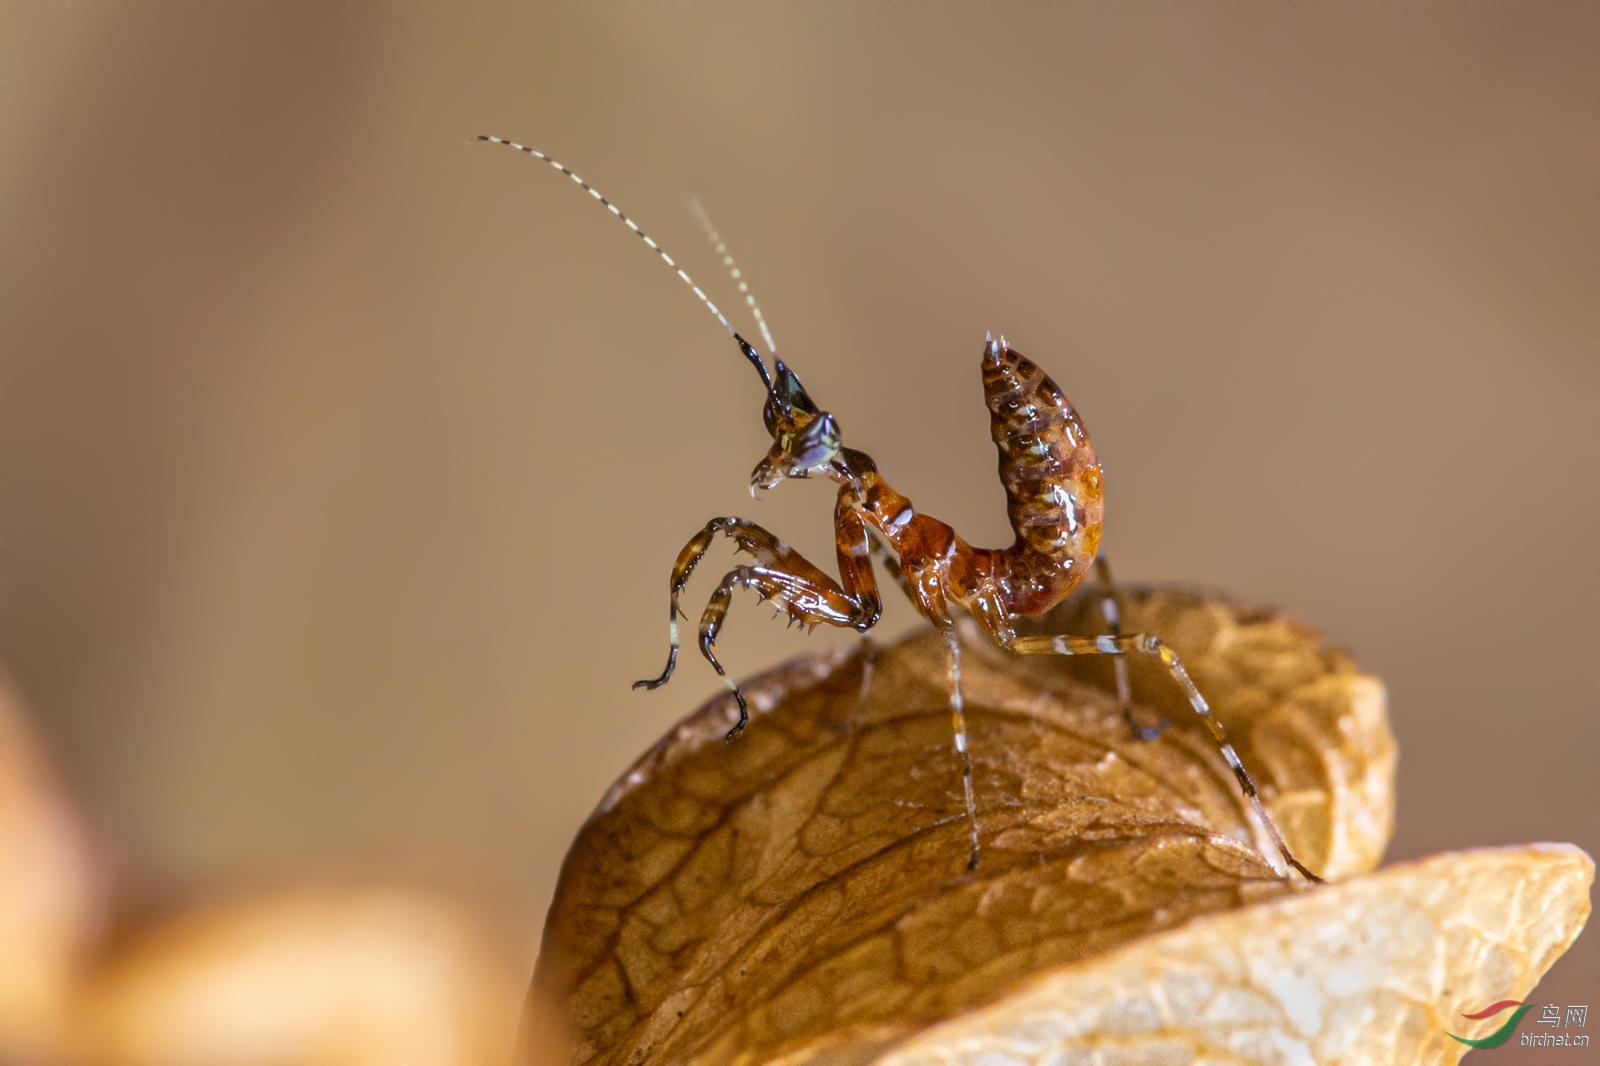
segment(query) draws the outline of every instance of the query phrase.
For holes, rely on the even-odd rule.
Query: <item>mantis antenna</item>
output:
[[[529,155],[546,163],[568,177],[603,205],[673,269],[717,319],[743,346],[743,340],[721,311],[661,247],[613,204],[571,170],[537,149],[497,137],[477,134],[475,140],[503,145]],[[771,339],[757,309],[756,317],[771,350]],[[749,303],[754,306],[752,298]]]
[[[756,321],[770,354],[776,355],[776,345],[761,310],[726,245],[717,231],[712,221],[697,197],[692,195],[687,199],[690,209],[700,223],[707,238],[736,283]]]

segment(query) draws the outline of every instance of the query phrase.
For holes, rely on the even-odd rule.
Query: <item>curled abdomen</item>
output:
[[[1012,551],[1029,550],[1062,565],[1075,588],[1097,552],[1103,515],[1103,487],[1100,467],[1081,420],[1057,385],[1037,365],[1008,347],[993,343],[986,348],[982,369],[986,400],[990,410],[992,436],[999,452],[999,473],[1007,496],[1009,520],[1018,538]]]

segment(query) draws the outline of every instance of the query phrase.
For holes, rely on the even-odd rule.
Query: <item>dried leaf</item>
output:
[[[1473,1025],[1461,1016],[1503,999],[1522,999],[1577,936],[1589,914],[1594,862],[1572,845],[1532,845],[1440,855],[1290,898],[1211,917],[1048,974],[991,1006],[922,1033],[880,1060],[881,1066],[939,1066],[980,1061],[989,1066],[1219,1062],[1440,1064],[1457,1062],[1469,1048],[1446,1035]]]
[[[548,925],[536,988],[567,1003],[574,1063],[869,1062],[939,1023],[1003,1001],[1038,977],[1211,914],[1303,894],[1304,883],[1280,878],[1256,848],[1262,839],[1221,756],[1165,677],[1143,665],[1135,671],[1135,698],[1175,723],[1156,742],[1131,739],[1110,690],[1111,672],[1103,660],[1017,659],[966,633],[964,685],[984,844],[982,867],[968,872],[959,764],[951,749],[946,653],[941,639],[925,632],[886,650],[818,657],[783,666],[746,686],[757,718],[736,745],[720,743],[735,713],[728,697],[712,701],[651,750],[608,794],[569,854]],[[1318,634],[1275,615],[1171,589],[1125,596],[1126,631],[1155,631],[1177,649],[1224,719],[1295,852],[1331,877],[1369,869],[1379,858],[1391,825],[1394,752],[1379,684],[1321,645]],[[1090,604],[1078,599],[1039,623],[1045,632],[1096,632]]]
[[[71,1028],[76,986],[102,925],[104,902],[101,873],[87,832],[55,776],[8,686],[0,681],[0,946],[0,1061],[40,1061],[50,1058]]]
[[[472,916],[450,900],[415,890],[324,886],[303,888],[195,908],[140,936],[117,952],[87,990],[78,1026],[79,1060],[101,1066],[295,1066],[395,1066],[406,1063],[473,1066],[506,1062],[513,1046],[516,994],[508,969],[490,946],[491,938]]]

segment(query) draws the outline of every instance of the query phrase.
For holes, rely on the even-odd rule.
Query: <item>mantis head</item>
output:
[[[775,372],[770,375],[757,350],[735,334],[741,349],[758,371],[767,389],[767,396],[763,411],[764,424],[775,442],[768,453],[752,471],[751,490],[772,488],[786,478],[804,478],[829,471],[842,450],[841,433],[836,419],[829,413],[820,411],[808,395],[795,374],[780,360],[775,360]]]

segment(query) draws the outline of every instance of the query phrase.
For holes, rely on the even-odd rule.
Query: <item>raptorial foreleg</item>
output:
[[[760,599],[771,600],[793,620],[808,626],[827,624],[842,627],[862,628],[863,607],[835,582],[797,554],[791,551],[789,563],[793,570],[781,570],[740,565],[727,573],[707,604],[699,627],[699,642],[702,653],[734,695],[739,708],[739,721],[724,738],[731,742],[748,723],[748,706],[741,689],[727,673],[715,655],[715,642],[730,606],[733,589],[740,586],[755,590]],[[792,572],[803,569],[813,571],[808,574]]]
[[[737,736],[749,718],[745,698],[715,656],[715,641],[730,604],[734,587],[754,588],[760,598],[773,600],[791,620],[809,626],[826,624],[866,631],[879,620],[881,604],[870,564],[865,523],[842,494],[835,521],[836,543],[843,582],[838,582],[762,527],[738,518],[715,518],[684,547],[674,568],[671,583],[671,646],[667,667],[659,679],[638,682],[635,687],[656,688],[670,678],[679,648],[678,598],[689,577],[719,531],[736,540],[739,549],[753,556],[756,565],[738,567],[725,575],[703,613],[700,628],[700,645],[703,654],[734,693],[740,709],[740,721],[728,737]]]
[[[1179,686],[1217,744],[1243,791],[1286,863],[1310,881],[1320,883],[1322,879],[1310,871],[1294,857],[1260,799],[1254,782],[1235,751],[1221,722],[1215,715],[1183,667],[1175,652],[1154,635],[1136,634],[1092,637],[1054,636],[1033,636],[1017,638],[1008,645],[1012,651],[1024,654],[1097,655],[1123,656],[1134,653],[1152,655],[1163,664]]]

